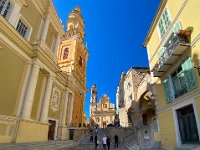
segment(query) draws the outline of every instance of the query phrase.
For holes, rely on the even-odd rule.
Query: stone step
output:
[[[42,142],[26,143],[20,143],[4,144],[0,144],[0,150],[57,150],[62,148],[66,148],[74,146],[78,144],[78,142],[75,142],[70,140],[68,141],[54,141]]]

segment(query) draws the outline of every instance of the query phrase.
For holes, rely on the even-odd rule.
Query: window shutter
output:
[[[170,102],[172,99],[171,94],[171,90],[169,80],[169,78],[167,78],[163,81],[163,85],[165,94],[165,98],[166,102]]]
[[[174,33],[178,33],[181,28],[182,28],[180,22],[178,22],[174,25],[173,30]]]
[[[194,71],[192,65],[191,59],[190,57],[184,61],[182,65],[184,72],[186,83],[186,84],[188,91],[192,90],[193,88],[197,87],[197,82]]]

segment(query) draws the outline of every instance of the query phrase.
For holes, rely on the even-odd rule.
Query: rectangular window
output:
[[[177,98],[183,95],[188,92],[197,87],[197,82],[194,71],[192,66],[192,62],[190,57],[183,61],[183,63],[171,74],[172,75],[163,81],[163,85],[165,93],[166,101],[168,102],[172,101],[173,97]],[[171,81],[173,85],[171,88],[170,84],[170,80]],[[175,90],[174,91],[174,95],[172,95],[172,90]],[[172,88],[173,86],[173,89]]]
[[[160,34],[161,38],[167,30],[171,22],[168,11],[168,9],[166,8],[160,18],[159,23],[158,21],[158,26]]]
[[[11,7],[10,2],[9,0],[0,0],[0,14],[4,17],[6,17],[10,9],[10,5]]]
[[[22,20],[19,20],[17,25],[16,30],[24,37],[25,37],[28,27],[24,24]]]

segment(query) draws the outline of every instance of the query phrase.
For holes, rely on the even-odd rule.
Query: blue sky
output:
[[[133,66],[148,66],[148,61],[146,49],[142,47],[144,40],[155,14],[159,4],[160,0],[53,0],[58,14],[62,21],[64,26],[65,26],[67,18],[71,10],[72,10],[77,6],[81,6],[82,13],[85,23],[85,31],[86,35],[85,42],[87,42],[89,54],[89,57],[87,65],[87,87],[89,90],[86,95],[85,107],[85,111],[88,119],[89,117],[90,89],[93,84],[96,83],[98,88],[98,101],[103,93],[108,95],[113,103],[115,103],[116,97],[116,91],[120,75],[123,70],[125,71],[129,70]]]

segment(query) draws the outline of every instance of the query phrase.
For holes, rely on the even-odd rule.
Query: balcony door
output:
[[[177,110],[178,121],[179,125],[179,129],[181,138],[181,142],[184,144],[185,143],[198,143],[199,141],[199,137],[197,129],[197,125],[195,116],[192,104]]]

